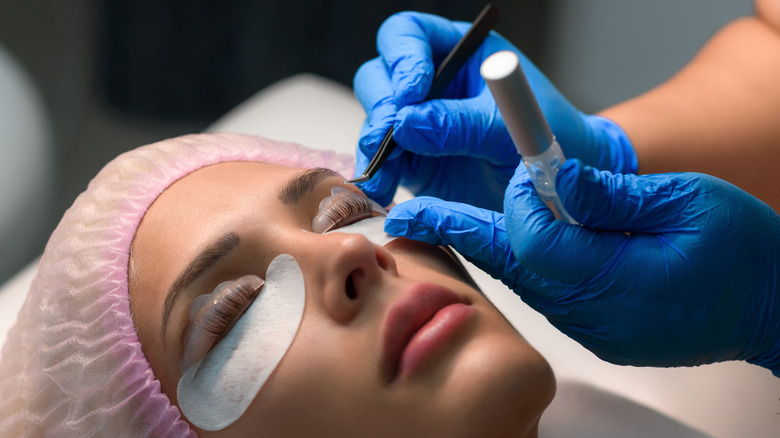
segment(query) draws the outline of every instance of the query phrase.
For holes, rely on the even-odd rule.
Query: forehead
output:
[[[225,162],[204,167],[193,172],[175,182],[161,193],[148,209],[137,229],[133,244],[133,255],[154,256],[153,252],[164,251],[172,245],[178,246],[179,251],[187,249],[186,245],[194,246],[204,239],[213,238],[212,232],[216,233],[241,211],[251,207],[259,217],[269,210],[273,210],[278,203],[277,194],[290,179],[305,170],[275,164],[259,162]]]
[[[156,205],[172,202],[179,202],[182,198],[187,199],[195,197],[199,198],[210,194],[235,197],[251,190],[236,190],[240,188],[251,188],[254,192],[277,191],[291,178],[304,171],[304,169],[263,162],[225,162],[204,167],[195,171],[175,182],[162,193],[148,210],[152,210]],[[203,199],[208,200],[209,196]]]
[[[219,217],[227,215],[250,202],[261,201],[270,208],[282,187],[293,177],[304,170],[275,164],[256,162],[228,162],[208,166],[197,170],[172,184],[151,205],[140,224],[137,235],[146,229],[162,227],[179,227],[185,223],[204,220],[213,221]]]

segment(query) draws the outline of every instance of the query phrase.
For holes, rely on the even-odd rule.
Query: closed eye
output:
[[[319,233],[324,233],[356,222],[371,217],[378,215],[385,215],[386,211],[376,203],[369,199],[364,195],[347,190],[341,187],[334,187],[332,195],[324,199],[320,204],[319,213],[312,222],[312,230]]]
[[[183,338],[184,350],[180,363],[180,367],[182,372],[202,359],[231,329],[258,295],[264,283],[263,279],[255,275],[246,275],[234,281],[220,284],[212,293],[198,297],[192,302],[190,312],[190,324],[186,330]]]

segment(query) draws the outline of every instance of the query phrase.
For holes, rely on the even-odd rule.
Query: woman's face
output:
[[[443,248],[399,238],[382,247],[359,234],[312,232],[312,220],[318,213],[318,205],[336,185],[360,192],[334,173],[253,162],[231,162],[205,167],[179,180],[162,193],[146,213],[133,242],[130,283],[132,311],[143,349],[166,394],[177,404],[177,385],[182,374],[179,365],[184,348],[183,339],[189,320],[190,304],[197,296],[212,293],[219,284],[251,273],[264,278],[269,263],[280,254],[292,255],[303,271],[306,301],[301,325],[288,351],[243,416],[225,430],[200,434],[206,436],[254,435],[259,436],[534,436],[538,418],[553,396],[555,383],[547,363],[467,280]],[[393,309],[433,290],[455,298],[462,304],[455,320],[442,332],[429,323],[418,331],[429,335],[419,348],[387,355],[384,343],[399,326],[389,318]],[[228,235],[235,237],[172,301],[165,319],[166,299],[174,282],[199,254]]]

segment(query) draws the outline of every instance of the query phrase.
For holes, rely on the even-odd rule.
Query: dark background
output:
[[[484,5],[484,1],[464,0],[377,1],[335,0],[0,0],[0,46],[13,56],[40,93],[51,129],[54,185],[50,189],[52,202],[39,238],[17,253],[15,266],[0,266],[0,282],[41,252],[47,238],[64,211],[104,164],[123,151],[154,141],[201,130],[243,100],[277,80],[300,72],[312,72],[350,85],[357,66],[375,55],[375,34],[382,21],[394,12],[410,9],[434,13],[456,20],[472,21]],[[687,61],[715,30],[736,16],[752,13],[752,0],[659,0],[652,2],[618,2],[611,0],[499,0],[500,18],[497,30],[525,52],[577,107],[590,113],[641,93],[669,77]],[[0,235],[0,251],[8,249]]]
[[[213,120],[258,90],[273,82],[300,72],[310,72],[351,85],[353,75],[362,62],[375,56],[375,34],[382,21],[395,12],[413,9],[459,20],[473,21],[486,2],[480,0],[462,1],[440,0],[373,2],[350,0],[296,1],[266,0],[230,0],[217,2],[212,0],[115,0],[102,2],[98,31],[101,41],[99,72],[104,95],[111,104],[126,111],[154,118],[204,122]],[[498,2],[500,13],[508,18],[499,24],[497,30],[514,41],[533,58],[540,58],[548,4],[542,0]]]
[[[459,20],[473,21],[486,2],[479,1],[424,0],[420,1],[286,0],[0,0],[0,43],[22,64],[37,85],[51,116],[56,160],[61,174],[53,225],[91,178],[109,160],[124,151],[152,141],[201,130],[243,100],[277,80],[301,72],[311,72],[351,85],[352,75],[361,63],[375,56],[375,34],[382,21],[395,12],[411,9],[433,13]],[[497,1],[502,18],[496,28],[537,61],[542,61],[546,18],[550,8],[545,0]]]

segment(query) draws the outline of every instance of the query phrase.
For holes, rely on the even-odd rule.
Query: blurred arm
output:
[[[780,83],[777,73],[780,69],[780,3],[775,0],[756,0],[756,17],[741,18],[729,23],[711,38],[689,64],[668,81],[642,95],[605,110],[600,114],[617,122],[631,138],[638,157],[640,173],[691,171],[707,173],[729,181],[769,204],[776,211],[780,211]]]

